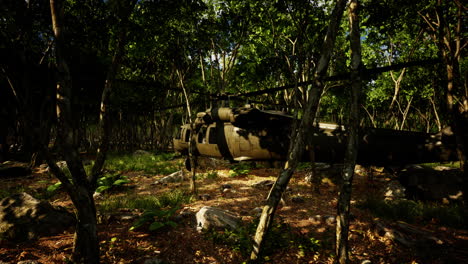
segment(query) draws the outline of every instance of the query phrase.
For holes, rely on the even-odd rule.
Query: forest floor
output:
[[[249,239],[238,234],[228,239],[209,233],[201,233],[196,230],[195,213],[204,206],[211,206],[228,210],[242,217],[246,227],[255,220],[251,210],[262,206],[269,192],[269,188],[256,188],[251,185],[264,180],[275,180],[280,169],[264,168],[250,168],[246,174],[232,177],[229,167],[219,164],[214,167],[202,169],[201,172],[215,173],[216,177],[198,179],[198,197],[183,205],[179,211],[191,212],[188,217],[179,217],[175,227],[165,227],[152,232],[145,228],[130,231],[130,227],[134,224],[135,218],[118,217],[119,215],[134,214],[138,215],[142,212],[124,210],[120,210],[113,213],[112,217],[101,217],[98,227],[101,244],[101,263],[143,263],[150,259],[158,259],[168,263],[243,263],[248,257],[248,251],[241,244]],[[376,172],[372,181],[358,171],[354,179],[351,211],[352,217],[349,236],[350,256],[351,263],[363,263],[367,260],[373,263],[468,263],[468,230],[456,229],[441,225],[434,221],[406,224],[414,230],[421,230],[413,234],[431,235],[429,240],[416,240],[413,248],[396,241],[395,234],[399,234],[397,222],[378,218],[369,211],[355,205],[368,198],[382,193],[382,186],[392,175]],[[262,259],[266,263],[334,263],[335,222],[325,220],[332,219],[336,213],[337,197],[337,186],[331,178],[323,177],[320,187],[320,195],[313,191],[311,186],[304,179],[304,171],[297,171],[289,184],[289,189],[275,215],[277,230],[272,232],[278,237],[270,238],[271,242],[277,242]],[[15,244],[0,240],[0,262],[15,263],[24,260],[35,260],[39,263],[66,263],[71,254],[73,246],[73,229],[63,233],[29,242]],[[161,184],[153,184],[165,175],[151,175],[137,171],[124,172],[130,180],[133,187],[121,192],[113,192],[103,196],[136,195],[155,195],[175,190],[189,191],[189,182]],[[5,189],[17,189],[21,185],[23,191],[43,190],[55,180],[52,175],[37,169],[32,176],[19,179],[0,179],[0,185]],[[50,199],[52,204],[66,207],[73,211],[72,205],[65,192],[59,192]],[[230,185],[230,191],[222,192],[222,185]],[[300,201],[294,201],[293,197],[302,197]],[[406,243],[412,237],[405,235]],[[282,243],[285,238],[291,240]],[[234,246],[233,240],[239,242]]]

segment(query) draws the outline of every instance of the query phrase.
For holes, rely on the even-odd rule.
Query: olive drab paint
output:
[[[294,121],[293,117],[282,112],[263,110],[251,107],[241,107],[239,108],[214,108],[197,114],[197,118],[195,122],[196,144],[196,155],[217,158],[221,158],[231,161],[260,160],[286,160],[289,143],[290,130]],[[455,141],[449,127],[435,134],[407,131],[400,131],[388,129],[368,128],[362,128],[359,134],[359,147],[357,163],[363,165],[400,165],[442,161],[450,161],[457,160]],[[340,163],[344,160],[345,146],[347,134],[345,127],[328,123],[321,123],[309,129],[307,136],[314,147],[316,162]],[[189,123],[181,126],[176,136],[173,140],[175,150],[183,154],[188,154],[188,144],[192,132]],[[309,156],[304,145],[303,160],[308,160]]]

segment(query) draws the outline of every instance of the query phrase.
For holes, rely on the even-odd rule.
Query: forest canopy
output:
[[[340,263],[348,263],[347,238],[351,189],[356,162],[359,128],[384,128],[436,133],[447,127],[454,140],[464,178],[462,191],[467,192],[468,112],[466,6],[459,0],[406,1],[402,0],[325,1],[295,0],[256,1],[218,0],[5,0],[0,3],[0,161],[15,159],[29,161],[30,168],[45,160],[51,173],[57,177],[75,207],[77,221],[72,260],[77,263],[99,263],[99,244],[94,194],[105,171],[106,156],[109,151],[126,152],[142,149],[158,152],[172,150],[172,137],[182,123],[190,123],[193,132],[195,113],[220,106],[236,107],[248,104],[261,109],[282,111],[297,117],[291,129],[288,159],[269,194],[259,221],[251,258],[257,260],[263,239],[271,224],[275,210],[306,146],[311,146],[306,136],[312,125],[322,121],[347,125],[347,142],[337,208],[337,257]],[[196,195],[194,150],[195,133],[192,133],[189,154],[193,169],[191,191]],[[95,159],[91,167],[84,167],[82,155],[90,155]],[[68,170],[61,170],[55,159],[65,159]]]
[[[137,1],[129,16],[126,26],[121,26],[123,1],[64,1],[64,39],[72,80],[72,104],[75,128],[82,132],[77,140],[83,149],[93,149],[101,95],[107,72],[122,31],[126,30],[127,38],[110,101],[113,149],[151,148],[167,149],[175,126],[188,120],[181,85],[187,89],[193,113],[221,105],[240,106],[250,103],[264,109],[283,110],[292,113],[307,101],[307,91],[311,85],[313,69],[317,64],[333,1],[200,1]],[[438,31],[435,19],[437,1],[410,3],[406,1],[369,1],[361,1],[360,12],[363,68],[368,70],[414,62],[412,67],[399,67],[382,73],[365,75],[361,109],[363,126],[434,132],[448,125],[446,98],[447,76],[442,52],[438,45],[443,33],[451,37],[449,46],[455,48],[459,44],[456,84],[453,90],[454,103],[457,107],[466,108],[466,43],[465,27],[457,28],[458,21],[466,22],[466,17],[457,13],[462,7],[460,1],[442,1],[445,28]],[[1,51],[2,131],[1,135],[2,151],[35,149],[34,142],[27,134],[32,130],[35,138],[49,138],[46,127],[53,126],[55,69],[54,44],[48,0],[3,1],[1,31]],[[319,120],[340,123],[346,122],[347,116],[346,103],[350,95],[349,80],[344,77],[350,70],[348,21],[344,19],[341,26],[343,33],[338,36],[328,75],[339,77],[326,83],[318,115]],[[241,96],[248,92],[268,90],[255,96]]]

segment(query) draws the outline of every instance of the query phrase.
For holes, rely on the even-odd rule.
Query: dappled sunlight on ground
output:
[[[175,228],[166,228],[153,232],[149,232],[143,228],[133,231],[129,230],[135,220],[124,220],[114,216],[99,224],[99,236],[101,240],[101,254],[103,263],[141,263],[150,258],[159,258],[170,263],[241,263],[247,258],[225,245],[216,244],[204,234],[196,231],[195,214],[202,206],[212,206],[231,211],[241,217],[245,224],[255,220],[253,210],[263,206],[269,192],[269,188],[253,187],[253,184],[266,180],[275,180],[280,170],[267,168],[253,168],[243,175],[232,176],[230,168],[225,166],[203,168],[197,175],[198,195],[180,209],[190,211],[192,216],[181,219]],[[324,177],[321,182],[320,193],[315,193],[310,185],[304,181],[304,171],[298,171],[294,175],[276,213],[275,219],[290,225],[291,231],[303,237],[317,239],[321,245],[318,251],[298,252],[297,248],[280,248],[268,257],[267,263],[333,263],[335,232],[335,220],[337,197],[337,186],[333,178]],[[349,238],[351,263],[360,263],[365,260],[370,260],[374,263],[411,263],[414,259],[420,263],[445,263],[443,255],[429,259],[420,255],[414,250],[409,250],[376,231],[376,224],[384,221],[374,217],[367,211],[356,208],[355,204],[369,196],[379,192],[379,181],[368,181],[367,177],[357,174],[354,180]],[[0,258],[11,262],[29,259],[37,260],[41,263],[62,263],[71,254],[73,238],[73,229],[57,236],[41,238],[37,241],[15,245],[0,241]],[[102,199],[121,196],[134,197],[151,195],[155,196],[175,190],[189,191],[190,182],[159,184],[155,182],[166,175],[153,175],[141,172],[129,171],[124,173],[131,181],[125,189],[104,194]],[[446,242],[461,247],[468,244],[468,231],[432,226]],[[24,187],[24,191],[45,188],[57,180],[45,173],[36,172],[32,177],[19,180]],[[51,198],[52,204],[73,208],[65,193],[60,192]],[[139,215],[142,211],[117,210],[114,215],[129,213]],[[18,181],[8,181],[1,183],[8,188],[18,185]],[[468,254],[460,249],[460,259],[467,259]],[[301,197],[300,203],[293,201],[293,197]],[[387,177],[382,174],[374,177]],[[190,174],[185,172],[187,179]]]

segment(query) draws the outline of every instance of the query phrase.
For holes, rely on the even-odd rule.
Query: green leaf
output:
[[[99,186],[96,190],[96,192],[100,193],[106,190],[110,189],[110,186]]]
[[[167,221],[165,224],[170,226],[174,228],[177,226],[177,223],[173,221]]]
[[[113,184],[114,185],[122,185],[130,182],[130,180],[124,179],[118,179],[120,180],[116,180]]]
[[[61,187],[62,183],[61,185],[61,182],[58,182],[54,184],[47,187],[47,192],[54,192]]]
[[[154,222],[149,226],[149,230],[152,231],[154,231],[165,226],[163,223],[159,222]]]

